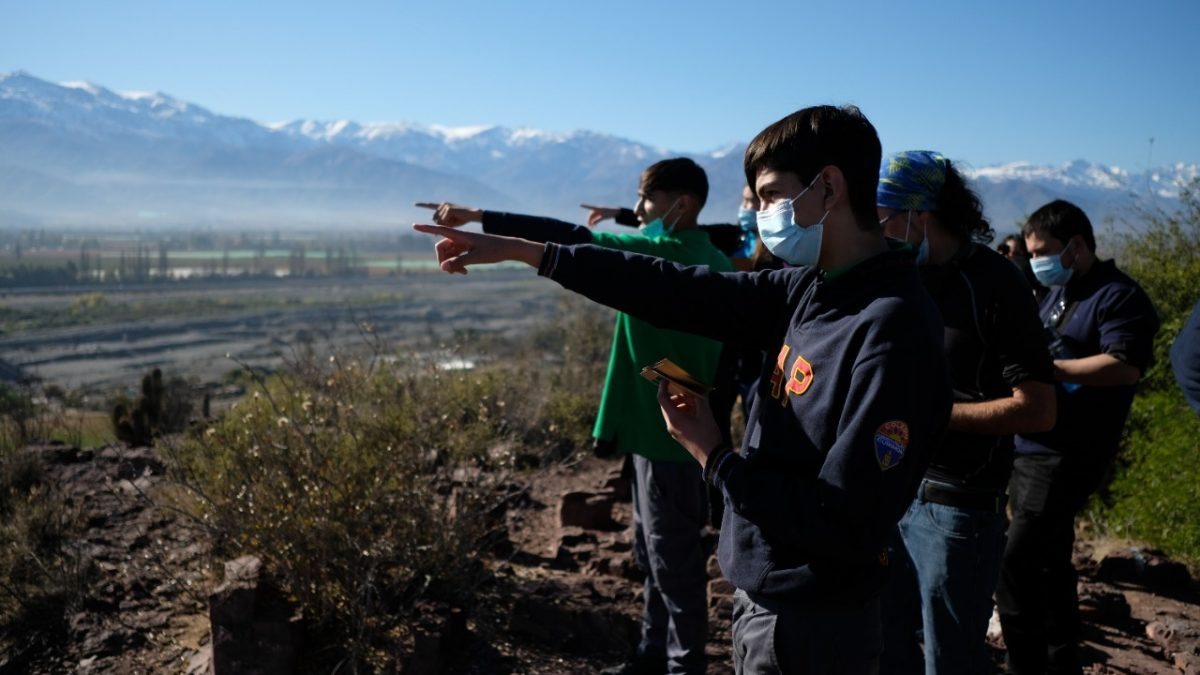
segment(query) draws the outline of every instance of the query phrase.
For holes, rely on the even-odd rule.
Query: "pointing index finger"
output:
[[[468,239],[467,234],[455,228],[451,228],[437,225],[421,224],[413,224],[413,229],[419,232],[454,239]]]

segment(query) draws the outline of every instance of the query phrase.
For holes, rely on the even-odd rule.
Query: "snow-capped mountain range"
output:
[[[160,93],[116,92],[85,82],[50,83],[23,72],[0,74],[0,226],[63,225],[77,226],[352,227],[395,227],[427,216],[411,206],[414,201],[451,200],[490,208],[512,209],[582,220],[579,202],[632,205],[639,171],[650,163],[670,156],[689,155],[707,169],[712,190],[703,222],[733,221],[744,177],[740,163],[744,144],[732,144],[707,154],[681,153],[591,131],[554,132],[493,126],[449,127],[400,122],[375,123],[299,121],[271,124],[222,115]],[[1121,217],[1136,200],[1171,203],[1182,186],[1200,176],[1200,164],[1182,164],[1138,172],[1081,160],[1054,167],[1019,162],[967,169],[998,232],[1008,232],[1022,216],[1052,198],[1068,198],[1086,209],[1099,226],[1108,216]]]

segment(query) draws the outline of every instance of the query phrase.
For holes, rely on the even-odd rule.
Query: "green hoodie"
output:
[[[623,313],[617,313],[608,368],[593,436],[602,440],[615,442],[617,450],[657,460],[693,461],[685,449],[668,434],[657,400],[657,388],[640,376],[641,369],[667,357],[706,384],[713,383],[722,346],[720,342],[677,331],[661,329]],[[730,262],[711,242],[707,234],[697,229],[690,229],[653,239],[637,234],[592,233],[593,243],[600,246],[659,257],[685,265],[707,265],[715,271],[733,271]]]

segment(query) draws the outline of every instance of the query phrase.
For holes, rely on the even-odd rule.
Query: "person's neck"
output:
[[[1096,257],[1093,255],[1079,256],[1074,263],[1075,275],[1076,278],[1081,278],[1087,275],[1097,261]]]
[[[929,227],[926,235],[930,238],[929,245],[930,253],[929,264],[936,265],[944,265],[955,257],[966,242],[945,233],[935,227]]]
[[[827,240],[822,247],[822,254],[818,262],[818,268],[825,272],[840,272],[856,265],[865,260],[889,250],[880,228],[862,229],[854,219],[852,214],[848,213],[839,218],[835,218],[835,214],[831,213],[825,225],[823,235]]]
[[[671,231],[674,232],[681,232],[695,229],[699,226],[697,222],[694,218],[689,220],[681,220],[674,225]]]

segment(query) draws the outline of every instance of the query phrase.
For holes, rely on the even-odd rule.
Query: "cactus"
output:
[[[112,416],[114,432],[118,439],[132,445],[139,446],[152,444],[154,438],[160,434],[163,406],[163,396],[164,388],[161,370],[157,368],[142,378],[142,394],[131,409],[119,402],[114,408]]]

